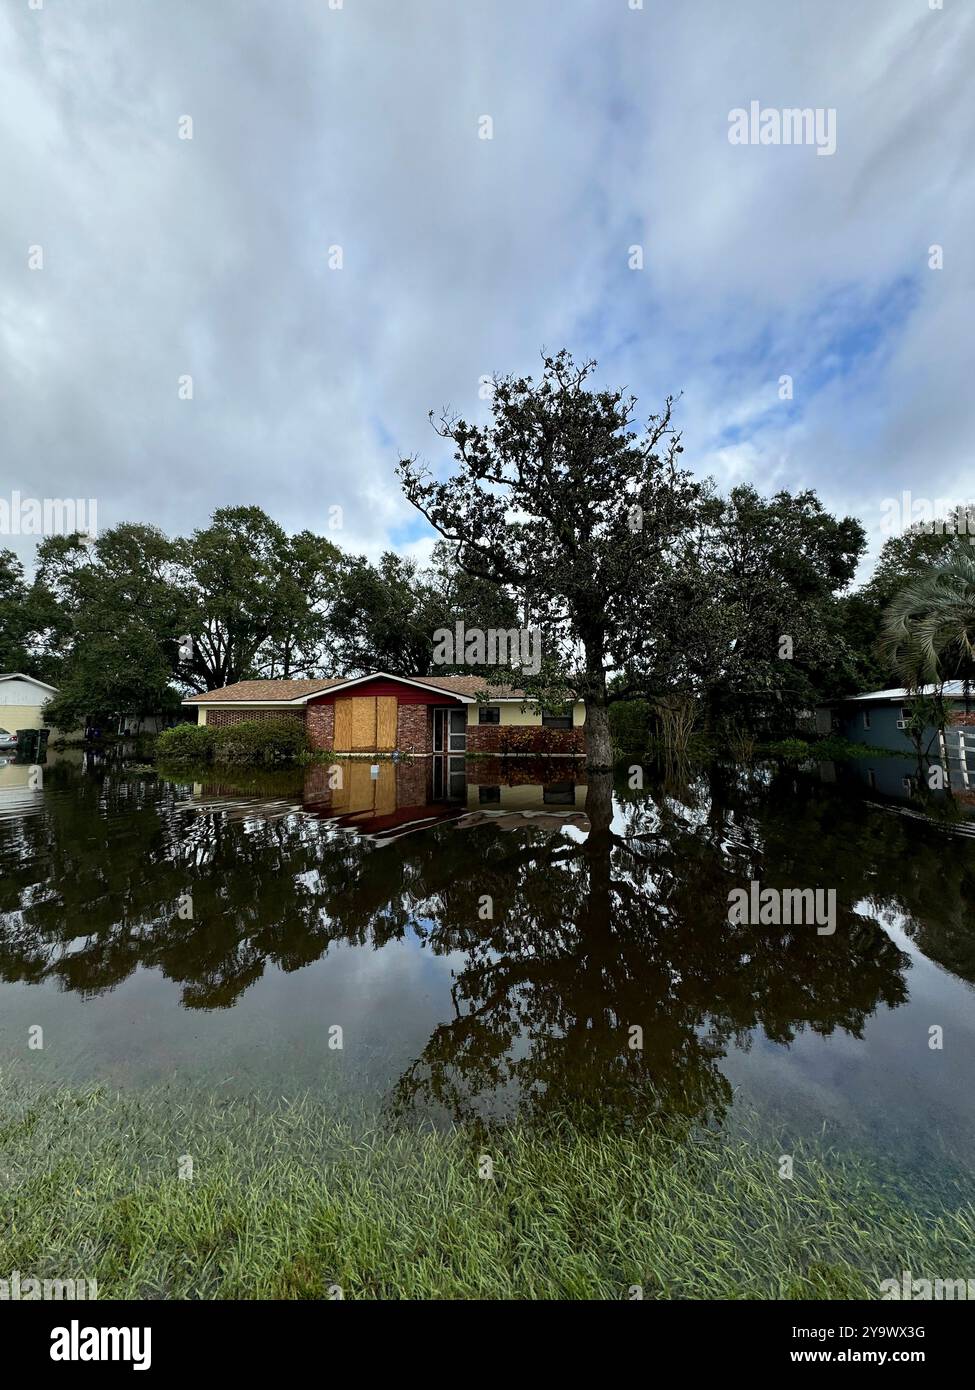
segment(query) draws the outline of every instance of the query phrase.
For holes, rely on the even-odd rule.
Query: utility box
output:
[[[49,729],[21,729],[16,731],[17,743],[17,760],[29,763],[39,763],[45,760],[49,735]]]

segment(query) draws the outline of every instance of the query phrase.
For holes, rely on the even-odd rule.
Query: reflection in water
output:
[[[267,821],[295,814],[329,820],[378,845],[443,821],[456,821],[460,829],[486,823],[509,830],[519,826],[558,829],[568,822],[582,829],[589,828],[583,810],[586,792],[585,773],[580,769],[560,770],[561,781],[546,781],[553,764],[532,762],[515,770],[504,769],[497,758],[469,764],[462,755],[396,763],[347,760],[309,769],[300,783],[289,776],[278,780],[291,795],[267,796],[267,777],[259,792],[241,796],[238,787],[211,782],[195,784],[193,798],[178,804],[177,809],[206,813],[217,811],[232,819],[259,817]],[[578,809],[578,814],[564,814],[562,807]]]
[[[916,817],[920,816],[954,834],[975,837],[975,785],[966,765],[963,773],[959,772],[957,761],[942,763],[923,758],[920,764],[913,758],[889,756],[859,759],[843,766],[839,774],[834,763],[819,763],[819,775],[824,782],[840,782],[847,785],[856,785],[864,790],[872,804],[897,814]]]
[[[410,939],[451,965],[449,990],[386,1099],[398,1109],[442,1109],[461,1119],[503,1103],[529,1118],[568,1107],[631,1120],[667,1109],[717,1121],[733,1098],[724,1061],[733,1049],[745,1057],[756,1036],[787,1046],[802,1033],[859,1039],[871,1014],[906,1002],[911,959],[884,927],[896,915],[908,941],[962,980],[975,981],[974,844],[946,841],[934,827],[877,813],[859,798],[799,771],[710,767],[636,791],[568,764],[510,768],[485,760],[433,760],[344,764],[342,786],[330,785],[329,769],[178,784],[113,773],[78,778],[54,767],[47,777],[44,813],[0,824],[0,980],[56,986],[93,1000],[123,984],[140,967],[176,984],[185,1010],[226,1011],[263,985],[269,967],[299,973],[337,948],[365,950],[363,966]],[[767,887],[835,887],[838,928],[822,937],[811,927],[732,926],[727,922],[728,892],[753,880]],[[182,920],[178,903],[189,893],[194,919]],[[394,1038],[401,1023],[394,1013],[380,1022]]]

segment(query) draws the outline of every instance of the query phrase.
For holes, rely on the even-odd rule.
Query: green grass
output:
[[[816,758],[830,760],[857,759],[869,761],[884,757],[899,758],[915,756],[913,748],[897,750],[857,743],[841,737],[825,737],[812,744],[812,753]]]
[[[841,737],[830,736],[811,742],[796,738],[756,745],[756,751],[759,756],[771,755],[799,761],[808,759],[840,761],[850,759],[874,761],[879,758],[912,756],[912,749],[898,751],[856,743]]]
[[[123,1095],[85,1089],[44,1090],[0,1078],[0,1279],[16,1269],[36,1277],[96,1277],[101,1298],[323,1298],[337,1284],[346,1298],[427,1299],[624,1299],[639,1284],[646,1298],[877,1298],[879,1280],[910,1270],[946,1277],[971,1274],[975,1212],[969,1203],[935,1213],[921,1211],[887,1188],[882,1174],[852,1157],[796,1148],[794,1180],[778,1178],[778,1149],[748,1138],[658,1131],[584,1133],[567,1124],[533,1132],[515,1127],[477,1138],[471,1133],[396,1128],[362,1117],[339,1118],[318,1100],[224,1099],[173,1087]],[[177,1164],[186,1153],[194,1159],[194,1179],[180,1181]],[[492,1157],[494,1178],[478,1177],[480,1155]]]

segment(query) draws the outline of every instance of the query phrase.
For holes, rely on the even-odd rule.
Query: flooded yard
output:
[[[720,1129],[744,1110],[760,1115],[783,1146],[806,1137],[860,1150],[919,1180],[965,1169],[975,1136],[975,906],[975,849],[964,804],[954,819],[923,814],[909,799],[909,771],[884,765],[881,778],[855,766],[710,765],[676,774],[650,768],[588,780],[573,761],[532,764],[470,759],[343,764],[340,787],[325,766],[295,774],[168,776],[110,766],[51,763],[36,790],[10,765],[0,786],[0,1066],[37,1082],[101,1083],[127,1091],[184,1081],[236,1096],[258,1088],[349,1097],[377,1112],[437,1125],[515,1117],[531,1125],[563,1110],[621,1127],[675,1113]],[[750,885],[835,890],[836,929],[728,921],[729,894]]]

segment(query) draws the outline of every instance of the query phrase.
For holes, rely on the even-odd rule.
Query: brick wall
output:
[[[334,741],[334,703],[330,702],[324,703],[309,703],[306,708],[306,729],[312,750],[332,749]]]
[[[396,780],[396,803],[398,809],[427,805],[431,799],[430,779],[432,765],[430,761],[417,759],[398,764],[395,770]]]
[[[306,768],[304,776],[303,793],[303,804],[307,807],[327,807],[331,805],[334,792],[330,784],[330,766],[315,763]]]
[[[223,708],[217,709],[212,707],[207,710],[207,726],[218,727],[238,724],[251,721],[264,722],[287,720],[304,722],[305,714],[302,708],[288,709],[251,708],[247,709]]]
[[[402,752],[422,754],[432,752],[432,716],[427,704],[414,704],[400,703],[397,708],[397,749]]]
[[[472,759],[466,763],[466,778],[469,786],[496,785],[514,786],[543,784],[553,781],[571,780],[578,786],[587,784],[587,774],[584,764],[580,761],[561,759],[557,763],[550,758],[526,756],[515,760],[500,757]]]
[[[581,726],[571,729],[559,729],[540,726],[492,725],[469,725],[467,731],[467,751],[480,753],[529,755],[546,754],[580,754],[585,752],[584,731]]]

